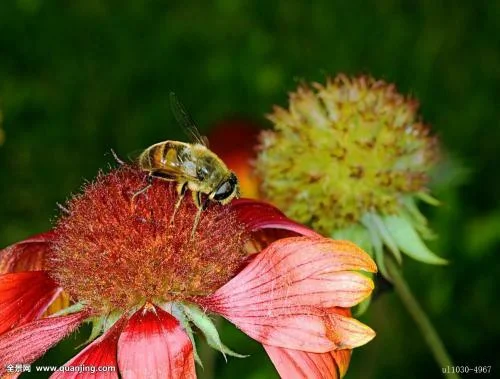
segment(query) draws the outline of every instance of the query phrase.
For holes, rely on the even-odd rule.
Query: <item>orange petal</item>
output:
[[[55,282],[43,271],[34,271],[32,272],[23,272],[0,275],[0,335],[8,330],[24,325],[40,317],[58,295],[61,290]]]
[[[350,362],[352,350],[346,349],[342,349],[340,350],[336,350],[329,353],[333,356],[335,360],[339,370],[340,377],[343,378],[346,373]]]
[[[352,349],[363,345],[367,343],[375,337],[375,332],[370,328],[364,324],[353,318],[341,315],[334,312],[328,313],[329,327],[331,331],[330,337],[335,343],[337,349]]]
[[[9,246],[0,251],[0,274],[14,272],[43,270],[45,263],[45,257],[50,248],[50,245],[54,237],[55,233],[51,231],[46,233],[36,235],[25,240]]]
[[[68,294],[64,291],[61,291],[57,297],[55,299],[50,305],[42,317],[47,317],[60,311],[70,306],[70,298]]]
[[[156,306],[146,304],[143,308],[137,311],[129,320],[120,337],[118,345],[118,360],[121,376],[125,378],[142,378],[146,379],[153,378],[187,379],[196,377],[194,365],[193,347],[188,336],[174,317]]]

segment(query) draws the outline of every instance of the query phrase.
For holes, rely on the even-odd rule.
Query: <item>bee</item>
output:
[[[234,198],[239,197],[239,184],[236,176],[215,153],[210,150],[206,137],[200,135],[195,123],[178,100],[175,94],[171,92],[170,97],[171,107],[176,120],[190,137],[192,143],[168,140],[154,144],[143,151],[140,155],[137,162],[141,170],[148,172],[148,185],[133,195],[134,197],[146,191],[152,184],[154,178],[161,180],[177,182],[176,189],[178,196],[170,222],[172,225],[176,213],[188,189],[191,191],[193,201],[198,209],[191,234],[193,236],[203,210],[208,206],[209,202],[216,202],[222,204],[227,204]]]

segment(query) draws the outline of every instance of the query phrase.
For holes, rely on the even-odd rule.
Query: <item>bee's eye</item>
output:
[[[217,189],[214,195],[214,200],[218,201],[223,200],[229,197],[234,191],[237,181],[237,180],[233,173],[229,179],[221,183]]]

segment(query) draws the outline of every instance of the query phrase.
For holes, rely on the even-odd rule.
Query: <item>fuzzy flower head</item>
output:
[[[262,190],[264,197],[285,211],[291,218],[310,225],[323,234],[330,234],[334,231],[360,221],[366,211],[375,211],[382,214],[395,214],[402,207],[398,200],[402,195],[424,191],[427,183],[427,173],[436,159],[436,139],[429,135],[429,129],[417,118],[418,102],[400,95],[393,85],[364,76],[351,79],[341,74],[324,85],[315,84],[313,89],[306,85],[300,86],[296,92],[290,94],[290,102],[288,110],[277,106],[269,118],[275,125],[274,131],[263,132],[256,167],[262,182]]]
[[[402,263],[402,253],[420,261],[431,264],[446,264],[445,260],[437,256],[428,249],[423,240],[433,236],[427,225],[427,220],[419,211],[416,201],[421,200],[434,205],[438,203],[427,191],[428,174],[437,159],[437,139],[430,135],[430,129],[419,120],[417,101],[399,94],[394,85],[365,76],[350,78],[340,75],[325,85],[301,86],[291,94],[288,110],[277,106],[269,117],[274,124],[274,130],[262,132],[255,167],[260,180],[263,198],[278,206],[291,218],[307,225],[324,235],[354,241],[375,257],[382,274],[389,279],[384,261],[385,252],[390,252],[398,262]]]
[[[210,294],[231,278],[242,264],[246,255],[244,248],[248,235],[229,208],[214,204],[204,212],[194,238],[190,234],[197,209],[192,201],[182,202],[172,223],[170,222],[177,199],[177,194],[171,183],[159,180],[143,194],[136,197],[132,204],[130,198],[144,185],[144,174],[137,170],[127,169],[99,176],[96,182],[90,185],[83,194],[70,201],[68,205],[69,214],[61,218],[55,229],[57,237],[50,259],[51,273],[55,280],[62,285],[75,301],[81,301],[102,312],[127,309],[153,299],[160,302],[181,301],[193,296]]]
[[[208,204],[192,237],[192,228],[198,210],[189,197],[185,197],[173,218],[177,196],[174,183],[154,179],[151,187],[136,196],[145,186],[147,174],[137,168],[125,165],[100,176],[67,204],[67,213],[57,223],[55,229],[0,250],[0,376],[11,373],[12,364],[30,364],[84,322],[92,323],[92,331],[85,348],[65,364],[68,372],[82,365],[114,368],[102,376],[112,378],[196,378],[195,362],[202,363],[197,355],[194,334],[199,333],[210,346],[227,355],[242,357],[224,345],[209,314],[220,315],[262,344],[281,377],[336,378],[344,375],[349,364],[352,349],[366,343],[374,337],[374,331],[351,317],[350,308],[367,298],[373,290],[373,280],[358,271],[372,273],[378,270],[373,260],[362,250],[350,242],[328,239],[285,217],[279,210],[265,203],[246,199],[235,200],[226,205]],[[52,378],[64,378],[66,374],[58,371]]]

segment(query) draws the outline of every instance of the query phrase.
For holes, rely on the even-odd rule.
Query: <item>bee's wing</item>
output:
[[[158,176],[162,176],[169,177],[172,179],[177,179],[182,178],[186,180],[193,181],[198,180],[197,175],[197,168],[195,164],[189,159],[183,160],[177,153],[177,149],[168,149],[167,154],[161,162],[161,165],[157,167],[154,171]]]
[[[170,92],[170,102],[171,108],[175,118],[192,142],[200,144],[207,147],[210,145],[206,136],[202,136],[198,130],[195,122],[179,100],[174,92]]]
[[[191,173],[179,164],[173,162],[169,162],[163,166],[159,169],[155,170],[153,174],[155,176],[164,177],[168,178],[172,180],[177,180],[181,178],[188,181],[197,181],[198,179],[195,174]]]

